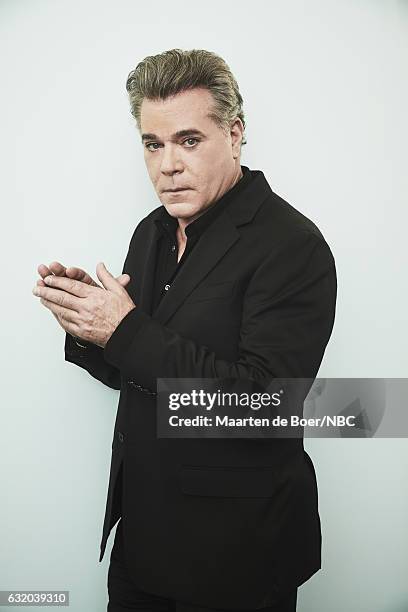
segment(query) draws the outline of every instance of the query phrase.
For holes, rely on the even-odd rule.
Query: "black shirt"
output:
[[[241,165],[243,175],[235,185],[196,219],[186,226],[185,233],[187,238],[185,249],[179,262],[177,262],[178,252],[178,246],[176,232],[178,225],[178,219],[171,216],[163,205],[160,218],[155,220],[161,236],[158,240],[152,308],[152,313],[155,310],[194,247],[206,229],[232,201],[235,196],[248,184],[252,177],[249,168]]]

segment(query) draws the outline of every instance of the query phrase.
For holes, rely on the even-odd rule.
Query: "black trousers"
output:
[[[107,584],[109,597],[107,612],[127,612],[131,611],[148,612],[223,612],[223,609],[211,609],[187,604],[148,593],[139,590],[129,577],[126,566],[123,552],[122,529],[122,521],[119,520],[111,553]],[[278,603],[272,606],[262,608],[260,612],[296,612],[297,588],[288,594]],[[255,612],[250,610],[240,612]]]

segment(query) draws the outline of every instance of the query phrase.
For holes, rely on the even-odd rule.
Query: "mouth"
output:
[[[184,191],[189,190],[189,188],[178,188],[174,189],[170,189],[164,190],[164,193],[176,193]]]

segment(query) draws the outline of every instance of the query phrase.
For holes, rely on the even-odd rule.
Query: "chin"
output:
[[[182,218],[189,218],[198,213],[200,209],[199,207],[189,202],[185,202],[179,201],[181,202],[175,202],[171,203],[167,202],[163,204],[169,214],[175,217]]]

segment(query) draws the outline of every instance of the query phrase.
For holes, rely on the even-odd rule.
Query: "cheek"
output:
[[[156,160],[152,156],[145,152],[144,157],[145,163],[150,179],[154,186],[155,184],[156,186],[159,176],[158,165]]]

